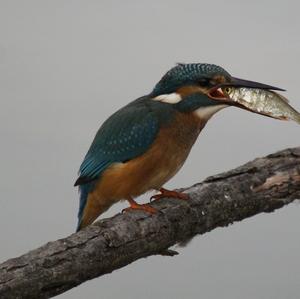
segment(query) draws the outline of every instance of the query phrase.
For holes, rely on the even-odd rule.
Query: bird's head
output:
[[[282,89],[261,83],[240,79],[233,77],[221,67],[213,64],[195,63],[189,64],[179,64],[167,72],[157,84],[150,95],[154,100],[170,104],[177,110],[183,112],[190,112],[195,111],[202,119],[207,120],[215,113],[221,109],[230,106],[238,106],[235,102],[231,101],[223,91],[226,86],[235,87],[243,87],[274,90],[282,90]]]

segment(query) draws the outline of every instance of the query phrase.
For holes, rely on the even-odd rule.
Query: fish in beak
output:
[[[300,113],[288,104],[288,100],[286,98],[274,91],[284,91],[284,89],[252,81],[235,78],[232,78],[231,82],[224,83],[214,87],[209,91],[209,95],[212,99],[220,101],[229,105],[238,107],[256,113],[282,120],[293,120],[300,124]]]

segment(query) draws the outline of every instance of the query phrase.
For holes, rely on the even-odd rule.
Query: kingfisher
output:
[[[161,192],[151,197],[157,200],[166,197],[170,197],[187,200],[189,195],[179,192],[165,189],[164,185],[180,170],[187,158],[199,134],[211,117],[217,112],[227,107],[236,106],[246,109],[235,102],[229,100],[227,95],[223,92],[225,87],[243,87],[272,90],[283,90],[276,87],[252,81],[240,79],[232,76],[223,68],[214,64],[200,63],[177,64],[165,74],[150,93],[131,102],[113,114],[101,125],[80,167],[79,176],[75,183],[79,188],[80,195],[77,231],[87,226],[116,202],[127,200],[130,206],[125,211],[134,209],[152,213],[157,212],[150,204],[138,204],[134,199],[152,189]]]

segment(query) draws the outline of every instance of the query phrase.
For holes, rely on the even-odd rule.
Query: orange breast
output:
[[[116,201],[130,197],[135,197],[140,195],[151,189],[158,189],[177,173],[182,166],[188,155],[197,137],[204,125],[199,119],[191,113],[178,113],[174,121],[169,125],[161,129],[156,139],[148,151],[142,155],[125,163],[117,163],[108,168],[102,175],[93,193],[94,196],[111,201]]]

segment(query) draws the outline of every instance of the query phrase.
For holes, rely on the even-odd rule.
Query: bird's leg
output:
[[[174,191],[169,190],[162,188],[161,188],[158,190],[162,193],[151,196],[150,201],[154,200],[158,200],[165,197],[170,197],[179,199],[184,200],[185,200],[189,199],[189,195],[185,193]]]
[[[122,212],[127,212],[131,210],[141,210],[151,214],[157,213],[158,211],[154,208],[150,206],[147,204],[139,204],[130,197],[126,199],[129,202],[130,206],[130,207],[123,209]]]

